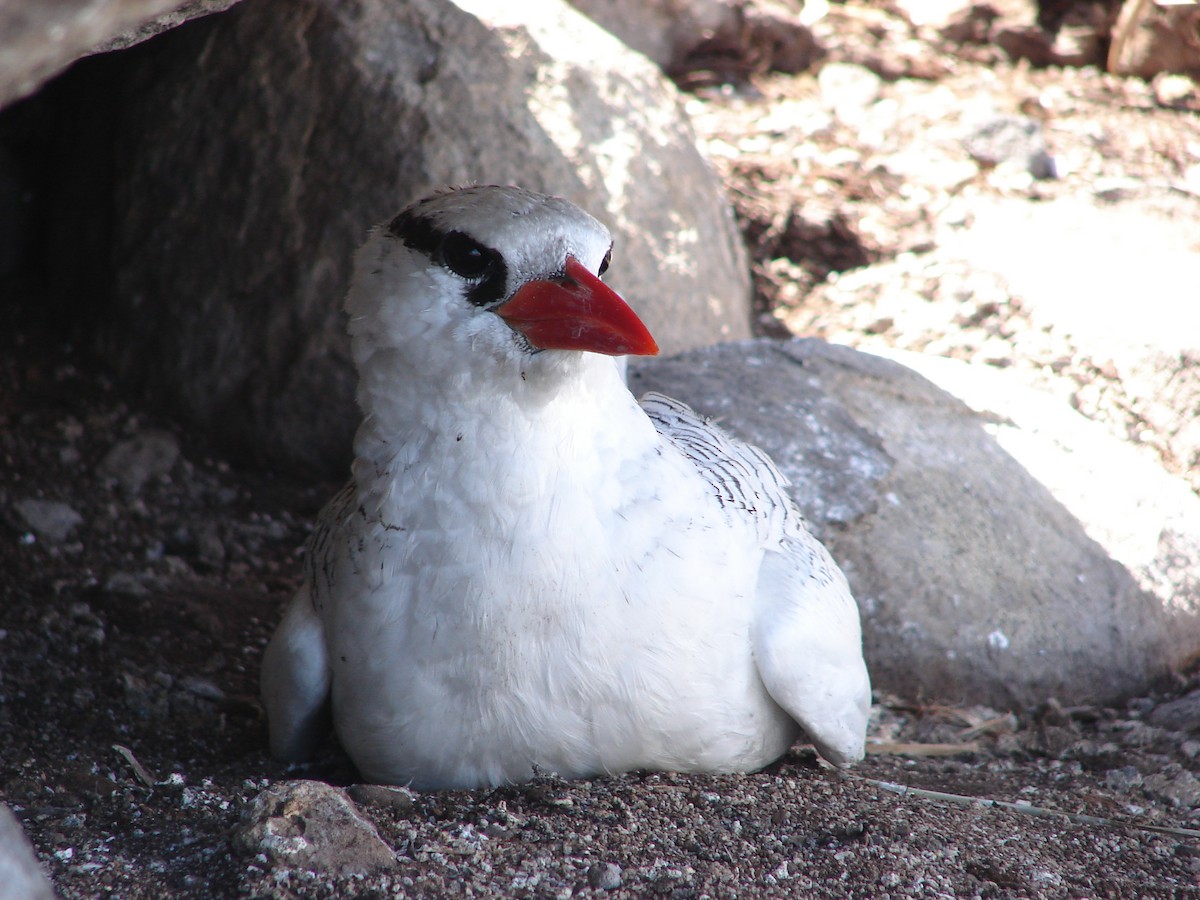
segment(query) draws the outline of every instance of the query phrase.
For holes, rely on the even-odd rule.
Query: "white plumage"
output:
[[[322,511],[310,545],[305,579],[265,653],[262,685],[274,754],[302,760],[319,738],[327,702],[339,739],[366,779],[426,788],[471,787],[524,781],[538,768],[572,778],[637,769],[746,772],[775,760],[804,731],[826,758],[841,765],[861,759],[869,700],[858,613],[842,574],[792,505],[779,472],[761,451],[731,437],[676,401],[651,393],[639,403],[629,394],[613,355],[658,350],[638,318],[594,274],[606,267],[611,244],[606,228],[569,202],[509,187],[477,187],[439,193],[414,204],[371,236],[358,255],[347,307],[364,420],[356,438],[352,482]]]

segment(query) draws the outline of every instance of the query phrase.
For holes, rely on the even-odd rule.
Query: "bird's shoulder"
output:
[[[787,491],[789,482],[766,453],[759,448],[729,434],[708,417],[702,415],[678,400],[656,392],[646,392],[638,402],[661,436],[675,446],[694,466],[707,483],[711,493],[729,515],[752,519],[760,539],[773,542],[804,528],[803,519]]]
[[[317,517],[306,545],[305,570],[305,580],[310,587],[314,606],[319,609],[323,598],[328,596],[337,577],[338,566],[346,560],[347,553],[353,554],[352,542],[348,542],[355,518],[365,519],[355,481],[351,479],[323,507]]]

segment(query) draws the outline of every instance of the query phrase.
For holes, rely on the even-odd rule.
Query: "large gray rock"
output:
[[[226,9],[237,0],[58,0],[52,3],[21,2],[0,3],[0,108],[33,92],[47,80],[84,55],[130,46],[190,19]]]
[[[36,855],[19,822],[7,806],[0,802],[0,900],[53,900],[55,893],[39,865]]]
[[[793,494],[846,572],[863,613],[866,656],[876,685],[912,698],[1023,708],[1054,697],[1066,703],[1100,703],[1144,690],[1152,681],[1200,657],[1200,501],[1184,484],[1059,401],[1020,386],[1004,372],[945,360],[905,356],[940,381],[942,388],[903,364],[809,339],[784,343],[756,341],[714,347],[670,359],[639,361],[630,382],[636,391],[656,389],[682,399],[770,453],[793,483]]]
[[[610,281],[640,310],[664,349],[677,350],[749,334],[749,279],[740,240],[717,179],[697,150],[674,90],[655,67],[558,0],[508,6],[473,0],[361,0],[259,0],[159,37],[122,59],[115,121],[112,229],[84,229],[61,216],[63,246],[105,242],[91,251],[115,271],[115,309],[101,335],[107,358],[172,409],[207,429],[221,443],[291,466],[342,472],[357,414],[341,309],[353,251],[370,227],[437,185],[505,181],[568,197],[607,222],[618,243]],[[59,291],[86,297],[86,267],[74,267]],[[79,195],[107,181],[92,171],[80,175]]]

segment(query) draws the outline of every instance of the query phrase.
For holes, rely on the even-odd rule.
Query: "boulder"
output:
[[[1125,0],[1114,28],[1107,57],[1107,71],[1120,75],[1132,75],[1150,79],[1162,72],[1193,73],[1200,69],[1200,6],[1195,3],[1158,3],[1153,0]]]
[[[299,469],[343,474],[357,413],[341,307],[354,250],[370,227],[436,186],[476,182],[513,183],[567,197],[607,222],[617,241],[610,281],[639,309],[664,349],[679,350],[749,334],[749,278],[743,248],[716,176],[700,155],[673,88],[652,65],[559,0],[505,6],[476,0],[361,0],[262,0],[186,25],[122,55],[78,99],[81,121],[106,108],[112,116],[111,178],[82,160],[75,181],[65,172],[62,204],[78,203],[99,185],[115,184],[114,193],[96,201],[114,212],[111,222],[84,229],[69,215],[58,216],[62,245],[114,274],[112,313],[101,318],[99,344],[115,367],[175,413],[199,425],[230,452]],[[96,293],[96,271],[81,262],[60,272],[58,294],[79,298]]]
[[[188,20],[229,8],[235,0],[65,0],[52,3],[11,3],[0,5],[0,108],[34,92],[47,80],[84,55],[127,47]]]
[[[19,821],[7,805],[0,803],[0,896],[30,900],[53,900],[55,893],[39,864],[36,854]]]
[[[913,354],[902,355],[905,364],[812,339],[779,343],[762,340],[711,347],[668,359],[639,361],[630,378],[636,393],[652,388],[676,396],[768,452],[792,482],[793,496],[846,572],[863,614],[865,653],[876,686],[913,699],[1025,709],[1053,697],[1066,704],[1103,703],[1144,691],[1152,682],[1200,658],[1200,499],[1155,463],[1055,399],[1023,386],[1006,371]]]

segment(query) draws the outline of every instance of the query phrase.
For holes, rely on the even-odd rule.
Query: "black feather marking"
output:
[[[640,403],[658,431],[681,451],[705,477],[716,500],[724,508],[751,520],[763,541],[779,540],[788,530],[802,526],[803,519],[787,492],[787,481],[774,464],[760,449],[731,436],[683,403],[654,392],[649,392],[641,398]]]
[[[385,233],[427,256],[430,260],[452,272],[469,286],[465,293],[466,299],[475,306],[488,306],[504,298],[507,294],[508,268],[499,252],[459,230],[444,231],[431,217],[419,215],[419,205],[401,212],[389,224]]]

